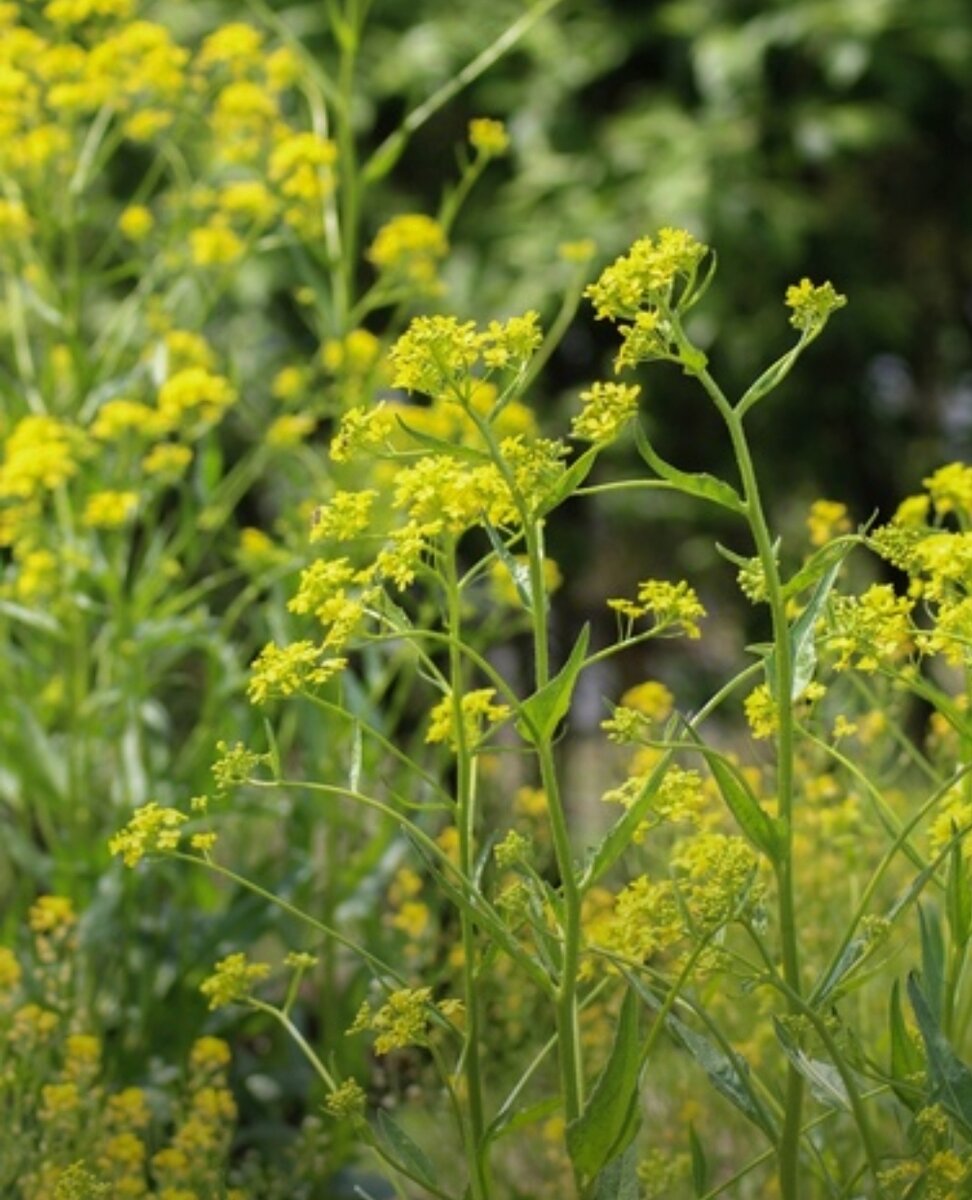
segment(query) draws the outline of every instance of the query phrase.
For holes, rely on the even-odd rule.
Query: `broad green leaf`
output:
[[[956,1054],[948,1039],[944,1036],[914,972],[908,976],[908,994],[926,1050],[929,1081],[931,1085],[931,1102],[941,1104],[961,1127],[966,1137],[972,1137],[972,1071]]]
[[[523,716],[516,726],[524,739],[535,744],[551,738],[559,723],[567,714],[579,673],[584,664],[590,633],[590,624],[585,624],[565,665],[557,675],[521,705]]]
[[[915,1094],[913,1081],[909,1086],[903,1086],[924,1070],[924,1059],[908,1032],[903,1013],[899,981],[895,980],[892,986],[889,1004],[890,1075],[895,1093],[904,1105],[915,1112],[924,1102],[923,1096]]]
[[[638,1157],[636,1147],[631,1145],[623,1153],[612,1160],[599,1172],[591,1194],[592,1200],[639,1200],[640,1191],[637,1173]]]
[[[624,997],[609,1058],[586,1102],[581,1116],[567,1126],[566,1135],[567,1147],[575,1170],[584,1181],[592,1181],[605,1166],[624,1152],[633,1140],[640,1122],[638,1085],[640,1074],[640,1066],[638,1018],[640,1006],[633,990],[629,988]]]
[[[551,492],[545,496],[539,508],[538,515],[545,515],[554,509],[574,492],[584,481],[593,467],[598,453],[598,447],[591,447],[580,455],[567,469]]]
[[[838,560],[830,566],[818,583],[806,607],[791,627],[789,635],[793,673],[792,678],[790,699],[795,700],[801,695],[813,678],[817,663],[815,629],[817,620],[839,573],[843,560],[850,548],[849,546]],[[767,680],[771,695],[778,699],[776,695],[776,654],[774,650],[766,659]]]
[[[395,1122],[383,1109],[379,1108],[377,1115],[377,1125],[382,1138],[391,1151],[393,1156],[420,1182],[432,1185],[436,1185],[436,1174],[433,1165],[423,1150],[402,1127]]]
[[[787,1029],[778,1019],[774,1018],[773,1022],[777,1038],[788,1060],[807,1081],[811,1091],[817,1101],[827,1107],[850,1111],[851,1105],[844,1081],[836,1067],[831,1063],[808,1056],[797,1043]]]
[[[702,1197],[708,1189],[708,1164],[704,1149],[697,1134],[694,1124],[690,1123],[689,1128],[689,1143],[691,1159],[693,1187],[696,1197]]]
[[[520,561],[511,553],[500,535],[492,524],[486,519],[484,526],[491,544],[497,556],[506,568],[522,603],[530,611],[533,607],[533,598],[529,567],[527,563]]]
[[[944,937],[940,919],[934,908],[927,909],[919,904],[918,911],[922,961],[922,976],[925,994],[934,1021],[939,1024],[942,1019],[946,983],[945,952]]]
[[[661,458],[651,445],[640,424],[635,424],[636,442],[639,452],[649,466],[662,478],[668,481],[685,493],[713,502],[738,514],[745,513],[745,504],[731,485],[709,474],[700,472],[690,473],[681,471]]]

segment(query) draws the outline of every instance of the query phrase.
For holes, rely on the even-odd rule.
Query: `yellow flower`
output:
[[[288,448],[300,445],[302,441],[312,433],[316,425],[315,417],[305,414],[290,414],[278,417],[271,423],[266,433],[266,445],[275,448]]]
[[[191,1069],[204,1073],[214,1073],[223,1071],[228,1067],[231,1060],[231,1052],[228,1044],[222,1039],[209,1036],[205,1036],[196,1040],[192,1047],[189,1060]]]
[[[191,230],[189,236],[191,259],[195,265],[204,267],[229,265],[239,260],[245,251],[245,245],[242,239],[227,225],[221,222],[218,217],[214,217],[207,225]]]
[[[179,428],[185,421],[197,418],[207,424],[217,421],[228,407],[235,403],[237,394],[227,378],[212,373],[202,367],[192,366],[176,372],[160,388],[158,396],[158,410],[171,428]]]
[[[460,703],[463,736],[467,748],[474,748],[485,735],[484,726],[493,727],[509,717],[511,710],[507,705],[494,703],[495,689],[487,688],[465,692],[461,698]],[[436,704],[430,714],[430,722],[425,741],[430,744],[447,743],[455,750],[458,743],[454,697],[449,693]]]
[[[488,118],[474,118],[469,123],[469,140],[472,147],[480,153],[483,157],[490,158],[502,155],[506,152],[509,146],[509,137],[504,124],[500,121]]]
[[[799,284],[790,286],[787,290],[785,298],[785,305],[793,310],[790,319],[791,325],[803,332],[818,332],[825,324],[831,313],[847,304],[846,296],[837,293],[830,281],[816,287],[808,278],[804,277]]]
[[[110,530],[121,528],[134,516],[138,506],[138,493],[129,491],[106,490],[95,493],[88,498],[81,522],[90,529]]]
[[[77,918],[70,898],[54,895],[41,895],[28,911],[28,922],[32,931],[37,934],[47,934],[67,930],[76,924]]]
[[[164,442],[154,446],[142,460],[142,468],[148,475],[174,478],[180,476],[188,466],[192,459],[192,452],[190,448],[179,443]]]
[[[250,962],[244,953],[233,953],[217,963],[211,976],[202,983],[200,990],[208,999],[210,1008],[215,1009],[246,998],[250,993],[254,985],[267,977],[270,973],[270,965],[263,963]]]
[[[438,262],[448,254],[448,243],[444,229],[437,220],[421,214],[403,214],[392,219],[379,230],[367,253],[367,257],[378,270],[420,289],[436,290]]]
[[[181,837],[180,826],[189,818],[174,808],[162,807],[155,803],[149,803],[135,811],[128,825],[109,840],[110,854],[121,856],[126,866],[135,867],[145,855],[154,852],[163,852],[177,848]]]
[[[6,947],[0,946],[0,998],[13,992],[19,984],[22,977],[22,969],[13,951]]]
[[[143,241],[151,232],[154,226],[154,218],[150,209],[143,205],[133,205],[124,209],[119,217],[119,229],[124,236],[134,242]]]
[[[580,395],[584,406],[581,413],[574,417],[571,428],[571,436],[600,445],[616,440],[629,420],[637,413],[641,387],[598,382]]]
[[[835,501],[820,499],[812,503],[806,522],[811,544],[817,547],[821,546],[836,536],[848,532],[851,526],[846,505]]]

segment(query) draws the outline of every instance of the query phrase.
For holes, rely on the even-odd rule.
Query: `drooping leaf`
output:
[[[638,1017],[640,1005],[634,992],[629,987],[622,1003],[611,1051],[607,1062],[588,1098],[580,1117],[567,1126],[566,1135],[567,1147],[575,1170],[584,1181],[593,1180],[606,1165],[624,1152],[635,1136],[640,1120],[638,1088],[640,1068]]]
[[[377,1115],[377,1124],[380,1135],[394,1157],[420,1182],[434,1186],[436,1182],[436,1174],[433,1165],[426,1154],[408,1133],[390,1117],[386,1111],[379,1107]]]
[[[525,739],[535,744],[547,740],[552,736],[561,720],[566,716],[580,671],[584,664],[590,635],[590,625],[585,624],[563,668],[544,686],[525,701],[522,706],[523,716],[516,726]]]
[[[957,1055],[942,1031],[916,975],[913,971],[908,978],[908,994],[925,1047],[929,1079],[932,1089],[930,1099],[932,1103],[940,1103],[961,1127],[967,1138],[972,1138],[972,1071]]]
[[[827,1107],[850,1111],[851,1106],[845,1083],[836,1067],[831,1063],[820,1059],[812,1058],[801,1048],[787,1029],[780,1021],[774,1018],[774,1026],[777,1038],[788,1060],[808,1082],[811,1092],[817,1101]]]
[[[779,1137],[776,1121],[750,1082],[748,1062],[731,1047],[722,1048],[712,1039],[692,1028],[670,1011],[665,1019],[666,1031],[677,1046],[686,1051],[702,1069],[715,1089],[774,1142]],[[660,999],[633,974],[625,972],[625,977],[649,1008],[657,1012],[661,1007]]]
[[[665,461],[651,445],[640,424],[635,424],[635,438],[639,452],[650,467],[661,477],[685,493],[710,501],[738,514],[745,512],[745,506],[741,498],[731,485],[707,473],[682,471]]]
[[[519,561],[509,550],[499,533],[487,519],[484,526],[494,551],[499,559],[506,568],[522,603],[530,611],[533,607],[533,595],[529,567],[524,561]]]

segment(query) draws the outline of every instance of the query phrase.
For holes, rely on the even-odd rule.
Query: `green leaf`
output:
[[[926,996],[918,982],[916,975],[912,971],[907,984],[909,997],[926,1050],[929,1080],[932,1086],[931,1102],[941,1104],[962,1128],[966,1138],[972,1136],[972,1071],[958,1056],[941,1030]]]
[[[640,1191],[637,1173],[638,1157],[636,1147],[631,1145],[620,1155],[607,1164],[597,1176],[592,1194],[592,1200],[639,1200]]]
[[[596,460],[599,448],[591,447],[580,455],[567,469],[551,492],[545,496],[538,510],[538,515],[543,516],[550,512],[571,495],[586,479]]]
[[[427,433],[417,430],[410,425],[400,416],[396,416],[397,423],[412,439],[425,448],[447,456],[481,464],[490,461],[489,456],[484,450],[439,438]]]
[[[774,862],[778,861],[783,848],[782,826],[764,810],[739,769],[720,753],[706,746],[690,726],[686,726],[686,731],[705,759],[725,802],[741,831],[754,847]]]
[[[567,714],[577,679],[584,663],[590,636],[590,625],[585,624],[566,663],[559,673],[521,705],[522,717],[517,723],[517,728],[524,739],[534,744],[546,741],[552,736],[560,722]]]
[[[941,1023],[944,1005],[945,985],[945,954],[944,937],[940,919],[934,909],[926,909],[919,904],[918,911],[922,960],[922,974],[926,997],[935,1023]]]
[[[635,994],[629,987],[624,997],[609,1058],[586,1102],[582,1115],[567,1126],[566,1135],[567,1147],[575,1170],[583,1181],[592,1181],[605,1166],[624,1152],[635,1137],[640,1121],[638,1086],[640,1071],[638,1016],[641,1007]]]
[[[789,599],[801,593],[811,586],[836,562],[842,562],[853,548],[862,542],[858,534],[849,534],[827,543],[812,554],[807,560],[783,585],[784,598]]]
[[[436,1186],[436,1176],[434,1167],[422,1148],[380,1107],[377,1113],[377,1123],[379,1131],[393,1155],[418,1181],[432,1186]]]
[[[495,552],[509,573],[520,600],[529,611],[533,609],[533,598],[529,567],[527,563],[518,560],[511,553],[500,535],[489,521],[485,519],[484,527]]]
[[[749,1066],[745,1059],[729,1047],[725,1050],[708,1037],[693,1029],[674,1014],[670,1013],[665,1017],[665,1028],[674,1043],[686,1052],[702,1069],[715,1089],[774,1142],[778,1139],[778,1130],[772,1114],[768,1111],[749,1080]],[[660,1010],[661,1002],[637,977],[625,971],[625,976],[644,1002],[654,1011]]]
[[[381,180],[391,171],[398,161],[405,149],[408,141],[408,136],[405,130],[398,129],[382,143],[367,161],[361,175],[362,184],[368,186]]]
[[[62,641],[65,636],[61,624],[51,615],[35,609],[28,608],[7,600],[0,600],[0,613],[10,618],[42,632],[50,634]]]
[[[651,445],[640,424],[635,424],[635,438],[639,452],[649,466],[662,478],[668,481],[685,493],[713,502],[738,514],[745,513],[745,504],[731,485],[707,473],[689,473],[681,471],[661,458]]]
[[[908,1033],[902,1009],[899,980],[894,980],[892,987],[889,1004],[890,1075],[895,1093],[904,1105],[915,1112],[924,1102],[922,1095],[916,1095],[913,1080],[907,1087],[900,1086],[924,1070],[924,1059]]]
[[[851,1107],[850,1099],[843,1081],[838,1070],[832,1063],[809,1057],[798,1044],[786,1028],[778,1019],[774,1018],[773,1022],[777,1038],[788,1060],[807,1081],[813,1095],[817,1101],[827,1107],[850,1111]]]
[[[952,942],[958,947],[964,949],[968,943],[972,929],[972,888],[969,881],[967,864],[960,839],[953,840],[949,854],[949,863],[946,884],[946,911]],[[953,822],[952,830],[953,836],[959,832]]]
[[[629,846],[634,832],[646,817],[649,808],[664,779],[673,756],[669,751],[653,768],[633,803],[595,847],[591,853],[584,873],[582,887],[586,889],[594,884],[617,860]]]
[[[697,1134],[694,1124],[690,1123],[689,1128],[689,1142],[691,1161],[693,1186],[696,1197],[702,1197],[708,1189],[708,1165],[704,1149]]]
[[[817,663],[815,629],[816,622],[839,573],[843,560],[850,548],[848,547],[838,560],[830,566],[818,583],[806,607],[791,627],[789,634],[793,672],[790,699],[795,700],[801,695],[813,678]],[[767,680],[771,695],[776,699],[776,654],[775,649],[766,659]]]

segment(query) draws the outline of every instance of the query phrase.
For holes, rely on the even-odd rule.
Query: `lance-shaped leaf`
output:
[[[933,1019],[937,1024],[941,1022],[944,1005],[946,982],[945,948],[943,931],[940,919],[934,908],[929,909],[919,904],[918,910],[922,963],[923,993],[926,999]]]
[[[425,448],[447,456],[481,464],[490,461],[486,451],[436,437],[415,428],[404,420],[401,416],[395,416],[399,425],[416,443]]]
[[[789,633],[792,673],[790,700],[794,700],[801,695],[813,678],[817,663],[815,628],[823,607],[840,571],[843,561],[851,547],[848,546],[838,560],[829,567],[819,581],[806,607],[791,627]],[[777,656],[775,650],[766,659],[767,682],[772,696],[777,700]]]
[[[742,773],[727,757],[707,746],[689,725],[685,725],[686,731],[706,761],[724,800],[741,831],[754,847],[769,858],[774,863],[778,861],[784,845],[783,827],[781,822],[771,816],[763,809]]]
[[[774,1026],[777,1038],[788,1060],[807,1081],[813,1095],[819,1102],[827,1107],[850,1111],[851,1107],[850,1099],[840,1073],[832,1063],[810,1057],[797,1043],[788,1030],[778,1019],[774,1018]]]
[[[745,513],[745,506],[741,498],[731,485],[707,473],[682,471],[662,459],[651,445],[640,424],[635,425],[635,437],[638,450],[648,465],[660,476],[685,493],[710,501],[738,514]]]
[[[377,1127],[383,1143],[387,1146],[392,1158],[396,1160],[418,1181],[434,1187],[436,1183],[436,1173],[430,1159],[412,1137],[383,1110],[379,1108],[377,1114]]]
[[[636,1147],[632,1145],[623,1153],[608,1163],[598,1175],[592,1191],[592,1200],[638,1200],[641,1194],[637,1172],[638,1157]]]
[[[958,831],[953,822],[952,830],[953,840],[949,856],[949,864],[946,885],[946,912],[952,940],[956,946],[964,948],[967,944],[972,933],[972,886],[969,879],[968,866],[961,842],[961,838],[954,838]]]
[[[529,566],[526,562],[517,559],[510,551],[495,527],[485,518],[484,527],[495,553],[500,561],[506,568],[522,603],[527,610],[533,610],[533,597]]]
[[[640,1123],[638,1087],[641,1064],[639,1049],[638,1017],[640,1006],[635,993],[629,988],[626,992],[619,1015],[613,1045],[607,1062],[588,1098],[581,1115],[567,1126],[566,1135],[567,1147],[576,1173],[586,1184],[595,1179],[599,1172],[624,1152],[634,1138]]]
[[[538,744],[551,738],[561,720],[566,716],[580,671],[584,665],[590,634],[590,624],[585,624],[566,663],[557,675],[521,704],[521,718],[517,723],[518,730],[525,740]]]
[[[600,448],[593,446],[584,452],[570,465],[551,490],[543,499],[538,509],[538,515],[542,516],[551,511],[571,495],[584,482],[594,465]]]
[[[676,1045],[687,1052],[702,1069],[715,1089],[775,1143],[779,1134],[776,1122],[750,1081],[749,1067],[744,1057],[727,1045],[723,1048],[712,1039],[690,1027],[670,1011],[665,1018],[665,1029]],[[652,1010],[659,1011],[662,1003],[656,995],[632,974],[625,972],[625,976],[639,995]]]
[[[965,1138],[972,1138],[972,1071],[956,1054],[949,1041],[942,1032],[915,974],[910,973],[907,984],[909,997],[925,1047],[932,1103],[940,1103],[962,1129]]]
[[[889,1004],[890,1073],[894,1092],[905,1106],[915,1112],[925,1103],[923,1095],[915,1088],[914,1078],[924,1072],[924,1059],[908,1031],[904,1017],[899,983],[896,979],[892,986]]]

